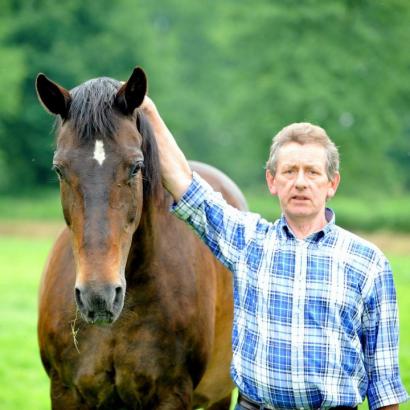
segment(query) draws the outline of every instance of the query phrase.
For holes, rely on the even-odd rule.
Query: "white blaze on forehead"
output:
[[[96,140],[95,145],[94,153],[93,158],[94,159],[101,165],[102,165],[106,157],[105,154],[104,145],[102,141],[100,140]]]

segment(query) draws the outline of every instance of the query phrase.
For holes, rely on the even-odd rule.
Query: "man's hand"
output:
[[[155,115],[155,112],[157,112],[157,109],[154,103],[151,98],[146,95],[140,107],[139,107],[143,112],[144,114],[148,116]]]
[[[192,172],[185,157],[165,123],[162,119],[153,101],[146,95],[140,108],[148,119],[153,129],[159,150],[161,170],[162,180],[163,185],[172,195],[177,202],[186,191],[192,180]]]

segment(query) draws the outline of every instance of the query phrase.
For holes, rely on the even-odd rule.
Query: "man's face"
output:
[[[291,220],[298,221],[304,220],[306,221],[315,219],[319,215],[324,215],[324,210],[327,198],[333,197],[336,191],[340,178],[338,172],[332,181],[329,181],[326,172],[326,168],[327,162],[325,148],[317,144],[308,143],[303,145],[294,142],[290,142],[281,147],[278,154],[277,169],[273,177],[268,169],[266,172],[266,178],[269,189],[272,195],[277,195],[279,199],[282,210],[287,218]]]

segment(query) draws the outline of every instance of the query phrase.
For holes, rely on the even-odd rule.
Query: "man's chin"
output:
[[[299,207],[295,208],[293,207],[290,209],[285,210],[285,214],[288,218],[293,219],[303,219],[308,218],[313,216],[312,210],[307,208],[308,207]]]
[[[309,205],[310,204],[305,204],[301,203],[303,204],[293,205],[287,208],[287,210],[289,214],[300,215],[307,215],[313,213],[313,211]]]

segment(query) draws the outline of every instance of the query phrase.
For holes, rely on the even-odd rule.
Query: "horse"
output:
[[[161,184],[159,156],[154,134],[140,107],[147,90],[147,79],[143,70],[137,66],[126,83],[105,77],[90,80],[69,91],[40,73],[36,80],[36,90],[40,101],[47,111],[56,116],[56,148],[53,160],[53,167],[59,179],[62,210],[66,225],[54,244],[43,272],[39,291],[38,338],[41,360],[50,380],[50,396],[53,409],[140,409],[161,410],[207,408],[214,410],[228,409],[233,385],[229,375],[233,311],[232,276],[192,231],[168,211],[174,200]],[[222,172],[206,164],[192,162],[191,167],[206,179],[233,206],[245,210],[246,202],[238,187]]]

